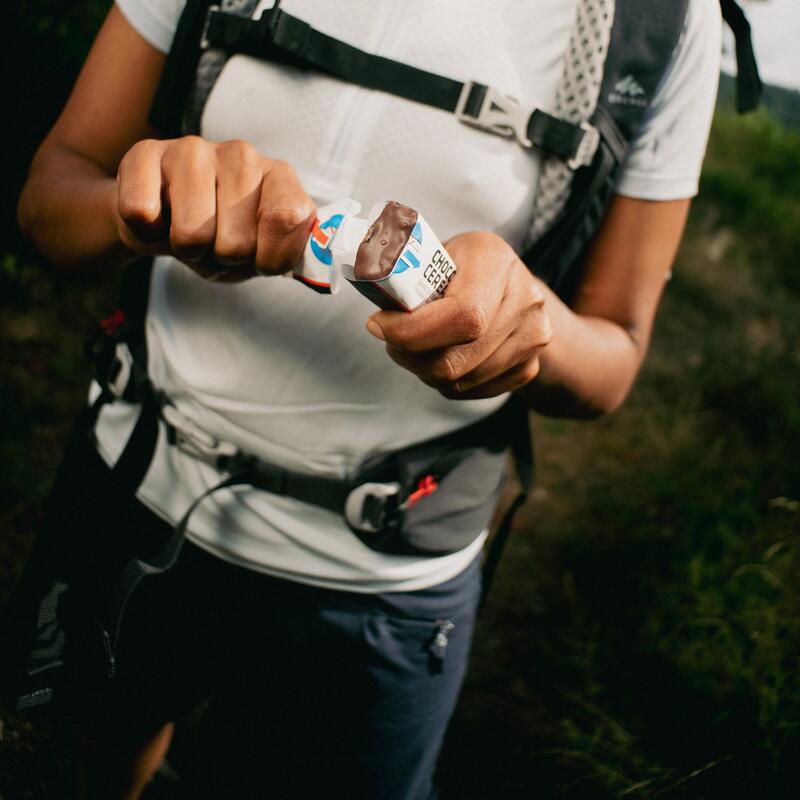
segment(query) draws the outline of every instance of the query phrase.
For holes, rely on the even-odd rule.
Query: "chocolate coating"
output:
[[[354,275],[357,280],[377,281],[388,277],[407,243],[418,218],[417,211],[395,201],[389,201],[379,216],[370,226],[358,249],[354,266]]]

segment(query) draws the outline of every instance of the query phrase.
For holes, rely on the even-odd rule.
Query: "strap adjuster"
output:
[[[527,134],[528,123],[531,113],[529,109],[523,108],[517,99],[503,94],[496,89],[473,81],[467,81],[463,86],[454,113],[459,121],[482,130],[509,138],[514,138],[524,147],[529,148],[533,145]]]
[[[399,483],[365,483],[358,486],[350,492],[345,502],[344,513],[345,520],[353,530],[364,533],[377,533],[385,528],[393,513],[400,509],[400,495],[401,487]]]
[[[109,365],[108,372],[106,378],[106,385],[110,393],[117,399],[122,399],[124,395],[132,374],[133,358],[129,348],[125,342],[117,342],[114,349],[114,354]]]
[[[161,415],[168,428],[170,442],[186,453],[195,457],[216,468],[220,468],[220,461],[224,459],[228,460],[234,458],[239,452],[237,447],[231,443],[221,441],[211,434],[205,431],[178,411],[175,406],[168,402],[161,406]]]
[[[201,51],[206,50],[210,44],[208,37],[209,27],[212,15],[213,14],[221,10],[220,5],[216,4],[212,4],[207,10],[202,32],[199,45]]]
[[[576,152],[574,156],[567,160],[567,166],[573,171],[584,166],[589,166],[592,162],[599,146],[600,138],[600,134],[598,129],[586,121],[582,121],[578,125],[584,133]]]

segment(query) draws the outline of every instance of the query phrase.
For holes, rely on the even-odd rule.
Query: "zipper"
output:
[[[360,126],[357,112],[365,103],[372,90],[353,84],[356,90],[348,106],[344,121],[339,129],[330,150],[326,163],[327,167],[324,182],[341,182],[341,168],[354,144],[354,138],[353,133],[358,130]],[[398,9],[403,4],[395,0],[388,9],[383,20],[383,27],[377,40],[372,46],[371,52],[379,53],[392,30],[392,23]],[[353,180],[351,169],[348,183],[352,184]]]
[[[441,671],[445,659],[447,648],[449,644],[449,636],[455,628],[455,624],[450,619],[440,619],[435,621],[435,632],[428,649],[432,665],[435,671]]]

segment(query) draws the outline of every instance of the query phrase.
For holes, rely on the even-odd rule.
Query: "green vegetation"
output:
[[[800,290],[797,263],[800,223],[800,134],[782,129],[764,113],[744,118],[721,112],[716,119],[699,199],[660,312],[651,355],[627,407],[613,417],[591,424],[538,420],[539,486],[500,574],[497,590],[480,628],[472,674],[445,762],[454,798],[550,796],[574,798],[781,798],[797,796],[800,734]],[[466,754],[483,751],[477,766],[464,766]]]
[[[625,409],[594,424],[537,419],[538,483],[503,562],[477,634],[471,675],[444,751],[443,800],[505,800],[554,796],[579,800],[681,798],[778,800],[800,796],[800,350],[800,136],[763,113],[740,118],[721,111],[716,118],[699,199],[659,314],[651,355]],[[7,166],[0,252],[0,601],[14,584],[38,523],[61,447],[88,385],[89,370],[80,353],[89,327],[114,303],[115,281],[68,279],[38,264],[15,236],[12,211],[27,160],[59,106],[106,3],[29,0],[11,6],[20,19],[7,61],[27,77],[11,86],[11,105],[25,123],[14,129],[13,161]],[[7,800],[60,797],[65,750],[48,728],[0,715],[0,795]],[[178,766],[193,737],[187,724],[174,757]]]

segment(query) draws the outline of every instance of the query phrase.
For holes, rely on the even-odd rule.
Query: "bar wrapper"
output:
[[[346,199],[328,204],[318,209],[318,216],[315,221],[304,252],[303,261],[292,271],[292,277],[319,293],[328,294],[335,294],[338,290],[340,270],[334,265],[330,245],[343,223],[361,210],[361,206],[356,200]]]
[[[355,200],[345,200],[323,207],[309,239],[303,262],[294,272],[294,277],[318,291],[336,294],[341,276],[382,309],[410,311],[442,296],[456,269],[455,264],[427,222],[417,211],[395,201],[385,201],[375,204],[365,218],[357,217],[361,207]]]
[[[456,269],[455,264],[428,223],[417,211],[395,201],[386,201],[374,205],[365,219],[353,218],[345,222],[331,243],[334,264],[340,269],[342,276],[359,291],[383,309],[410,311],[442,296]]]

